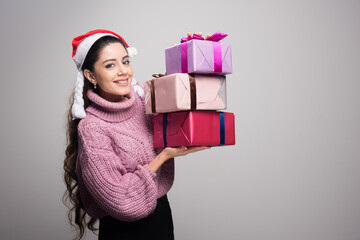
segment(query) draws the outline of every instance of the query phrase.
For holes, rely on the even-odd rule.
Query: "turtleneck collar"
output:
[[[86,110],[86,112],[96,116],[106,121],[113,122],[119,122],[127,119],[131,117],[135,113],[136,109],[135,103],[136,95],[132,87],[130,93],[124,96],[122,100],[118,102],[112,102],[108,101],[101,97],[92,90],[90,90],[86,93],[88,97],[91,102],[89,107]]]

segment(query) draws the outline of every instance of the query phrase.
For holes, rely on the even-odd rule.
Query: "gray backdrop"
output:
[[[71,38],[92,29],[103,28],[115,31],[124,36],[128,43],[138,49],[139,54],[132,62],[136,78],[142,83],[150,79],[152,73],[165,72],[164,49],[186,35],[187,31],[210,33],[221,31],[229,34],[225,41],[232,43],[233,63],[233,74],[228,76],[228,110],[236,115],[236,145],[211,149],[207,151],[176,159],[176,179],[169,196],[173,211],[176,239],[313,240],[360,240],[360,0],[319,1],[301,0],[294,1],[268,0],[237,1],[233,0],[211,1],[90,1],[0,0],[1,68],[0,102],[1,110],[0,239],[70,239],[73,234],[66,218],[66,208],[60,200],[65,189],[62,177],[62,167],[65,145],[65,119],[69,96],[75,84],[76,68],[71,58]],[[95,235],[88,231],[86,239],[96,239]]]

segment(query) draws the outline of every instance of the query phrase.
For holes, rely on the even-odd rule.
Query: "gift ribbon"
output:
[[[196,110],[197,105],[196,86],[196,81],[194,76],[190,75],[189,74],[190,91],[191,108],[190,110]]]
[[[150,86],[151,94],[151,103],[152,113],[156,113],[155,97],[154,84],[154,79],[152,79],[151,82],[151,88]]]
[[[181,69],[182,73],[188,73],[188,61],[187,46],[187,42],[191,40],[199,40],[212,41],[213,43],[214,68],[214,74],[218,74],[222,72],[222,59],[221,44],[219,41],[226,37],[227,35],[228,34],[217,32],[207,39],[206,39],[196,34],[191,35],[193,36],[189,36],[186,38],[181,38]]]
[[[187,76],[189,76],[190,90],[190,102],[191,100],[190,110],[196,110],[197,105],[196,88],[196,81],[194,76],[190,75]],[[155,92],[155,88],[154,83],[155,79],[153,79],[152,78],[150,87],[151,97],[151,105],[152,113],[156,113],[156,107],[155,98],[156,100]],[[152,76],[156,78],[166,76],[163,74],[153,74]]]
[[[219,112],[220,124],[220,145],[224,145],[225,143],[225,117],[223,112]]]
[[[166,137],[167,133],[167,113],[164,113],[163,116],[163,135],[164,147],[167,147],[167,135]]]
[[[219,42],[213,42],[213,46],[214,64],[214,74],[218,74],[222,72],[222,60],[221,43]]]

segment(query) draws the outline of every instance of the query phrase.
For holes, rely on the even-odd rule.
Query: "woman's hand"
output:
[[[204,39],[206,40],[210,38],[212,35],[210,32]],[[192,35],[193,34],[189,31],[187,34],[188,37],[191,37]],[[197,36],[198,34],[201,38],[203,33],[200,31],[201,32],[198,32]],[[172,43],[172,46],[178,45],[176,43]]]
[[[210,32],[204,39],[206,40],[212,36],[212,35]],[[190,31],[187,33],[188,38],[189,37],[193,36],[192,35]],[[201,32],[198,32],[197,36],[198,34],[201,38],[203,33],[200,31]]]
[[[161,166],[164,163],[169,159],[176,157],[183,156],[187,155],[187,154],[196,152],[211,148],[208,146],[201,146],[187,147],[183,146],[181,147],[168,147],[163,150],[155,159],[148,164],[149,168],[155,173]]]
[[[183,146],[181,147],[168,147],[163,150],[163,151],[168,159],[181,156],[184,156],[190,153],[197,152],[203,150],[211,148],[207,146],[199,146],[189,147]]]

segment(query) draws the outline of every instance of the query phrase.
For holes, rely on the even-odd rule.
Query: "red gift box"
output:
[[[157,148],[181,146],[187,146],[206,145],[208,146],[235,145],[235,117],[233,113],[212,111],[183,111],[181,112],[174,112],[155,115],[153,116],[154,120],[154,147]]]

